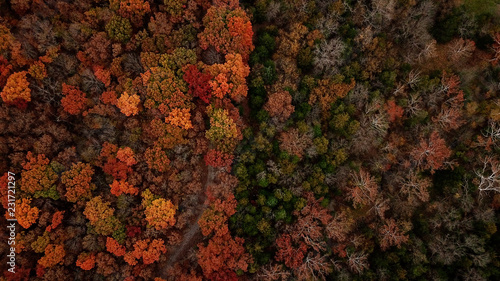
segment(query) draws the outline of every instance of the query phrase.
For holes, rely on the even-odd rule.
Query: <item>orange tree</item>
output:
[[[153,200],[150,204],[148,204],[145,210],[146,219],[149,225],[153,227],[157,230],[165,229],[169,226],[173,226],[176,221],[174,217],[177,207],[172,204],[170,200],[166,200],[162,198]]]
[[[66,187],[66,200],[70,202],[76,202],[81,199],[89,199],[91,196],[91,190],[95,189],[95,185],[91,183],[92,177],[94,171],[90,164],[80,162],[73,165],[70,170],[63,173],[61,177],[61,181]]]
[[[17,72],[10,75],[1,93],[0,94],[4,102],[8,104],[16,105],[21,108],[26,106],[27,102],[31,101],[31,90],[29,87],[29,83],[26,76],[27,72],[22,70],[21,72]]]
[[[23,171],[21,179],[21,189],[29,194],[33,194],[35,198],[46,197],[56,200],[60,197],[56,189],[56,184],[58,177],[55,168],[57,165],[53,164],[49,164],[49,161],[44,154],[40,154],[35,157],[31,152],[28,152],[27,157],[27,162],[23,166]]]
[[[241,54],[243,58],[248,59],[249,54],[254,48],[252,42],[253,32],[251,22],[243,9],[239,8],[232,9],[225,5],[215,5],[210,7],[203,19],[203,23],[205,27],[204,31],[198,35],[201,48],[205,50],[210,46],[214,46],[217,51],[224,54],[233,53]]]

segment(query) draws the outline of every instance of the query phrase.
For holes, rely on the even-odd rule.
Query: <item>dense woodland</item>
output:
[[[156,281],[303,280],[500,280],[500,93],[500,0],[201,0],[0,0],[0,191],[2,210],[0,252],[9,253],[7,222],[9,218],[8,183],[15,179],[16,273],[8,272],[7,254],[0,256],[1,280],[152,280]]]

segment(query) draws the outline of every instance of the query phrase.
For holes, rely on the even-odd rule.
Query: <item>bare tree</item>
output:
[[[334,38],[327,41],[323,40],[320,44],[314,51],[314,55],[315,57],[313,61],[314,67],[314,71],[317,75],[323,73],[327,75],[333,75],[338,73],[338,68],[342,63],[341,56],[345,48],[344,42],[338,38]]]
[[[491,156],[486,156],[482,161],[484,166],[480,169],[475,171],[475,173],[479,179],[478,187],[480,192],[493,191],[500,193],[500,163],[495,159]]]

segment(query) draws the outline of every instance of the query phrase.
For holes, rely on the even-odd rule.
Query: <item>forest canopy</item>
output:
[[[152,280],[156,281],[307,280],[500,280],[500,63],[500,0],[330,0],[100,0],[62,1],[0,0],[0,189],[2,229],[0,280]]]

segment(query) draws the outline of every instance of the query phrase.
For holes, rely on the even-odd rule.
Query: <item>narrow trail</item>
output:
[[[203,163],[206,173],[205,182],[202,190],[198,194],[198,208],[196,208],[194,212],[198,214],[192,221],[190,226],[186,229],[184,231],[182,235],[183,239],[179,244],[173,247],[170,251],[170,256],[168,260],[164,265],[160,265],[160,267],[162,278],[167,279],[167,273],[168,269],[175,265],[179,261],[186,257],[189,250],[196,245],[195,240],[199,239],[197,236],[200,232],[198,221],[202,215],[204,210],[206,206],[204,204],[206,197],[205,192],[208,185],[212,184],[214,180],[215,174],[214,168],[209,166],[208,167]]]

